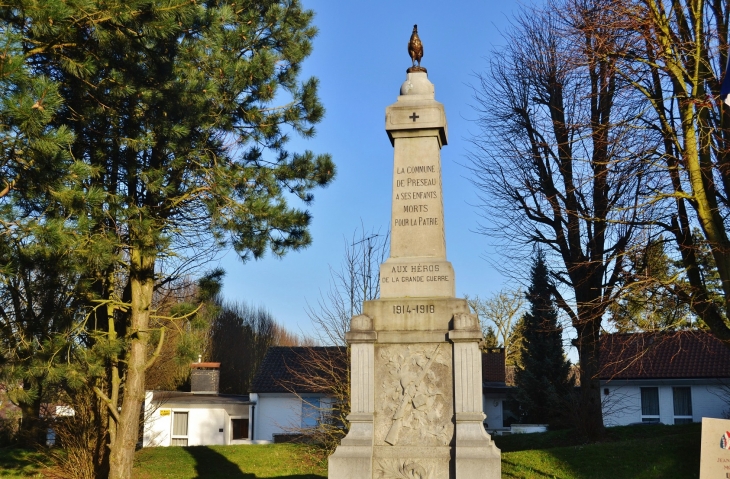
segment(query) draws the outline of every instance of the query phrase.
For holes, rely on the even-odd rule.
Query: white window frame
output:
[[[170,446],[172,446],[175,439],[186,439],[186,446],[181,446],[175,445],[177,447],[186,447],[190,445],[189,437],[190,421],[190,411],[186,409],[172,409],[171,412],[170,435]],[[186,435],[174,435],[175,414],[183,413],[187,414]]]
[[[684,420],[679,424],[686,423],[688,419],[690,423],[693,422],[692,391],[692,386],[676,386],[672,388],[673,413],[674,424],[677,424],[677,419]],[[690,415],[677,415],[674,412],[674,393],[675,389],[680,389],[678,388],[684,389],[688,389],[690,398]]]

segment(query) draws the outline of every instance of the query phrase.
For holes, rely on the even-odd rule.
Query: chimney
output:
[[[219,389],[219,372],[220,362],[201,362],[199,357],[199,361],[191,364],[191,392],[199,394],[217,394]]]
[[[484,382],[498,382],[502,383],[506,381],[505,352],[505,348],[490,348],[482,352],[482,378]]]

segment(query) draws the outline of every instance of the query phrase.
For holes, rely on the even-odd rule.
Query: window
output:
[[[658,387],[646,387],[644,388],[640,388],[641,392],[641,402],[642,422],[659,422],[659,402]]]
[[[231,440],[244,439],[248,439],[249,419],[231,419]]]
[[[684,424],[693,422],[692,414],[691,387],[674,387],[673,390],[674,414],[674,424]]]
[[[188,446],[188,412],[180,412],[174,411],[173,414],[171,446]]]
[[[502,404],[502,427],[507,428],[511,426],[511,424],[519,424],[520,420],[519,415],[519,403],[512,399],[505,399]]]
[[[320,421],[320,412],[321,410],[319,398],[302,398],[302,428],[311,428],[316,427]]]

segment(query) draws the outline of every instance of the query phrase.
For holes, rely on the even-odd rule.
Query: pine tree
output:
[[[526,297],[531,309],[523,316],[522,363],[516,368],[515,379],[517,391],[515,396],[520,406],[523,422],[556,425],[562,425],[573,387],[573,381],[569,378],[570,362],[565,358],[562,343],[562,329],[559,325],[557,311],[553,301],[548,269],[543,253],[538,253],[531,269],[531,282]]]
[[[45,444],[46,430],[41,420],[41,404],[54,402],[53,379],[64,376],[65,366],[53,367],[50,363],[63,341],[59,336],[71,329],[74,322],[74,310],[80,301],[78,290],[78,265],[69,253],[69,238],[63,223],[51,212],[48,192],[60,188],[70,162],[69,147],[74,137],[66,126],[52,126],[52,120],[63,106],[58,84],[30,64],[30,53],[25,50],[21,31],[4,27],[0,32],[0,151],[0,289],[0,382],[7,388],[8,396],[23,412],[18,436],[21,444],[30,447]],[[67,378],[74,383],[73,373]]]
[[[25,199],[38,214],[36,224],[58,220],[74,243],[66,249],[83,260],[84,306],[76,311],[84,321],[64,359],[73,361],[108,410],[108,445],[109,478],[131,478],[133,454],[137,439],[146,368],[153,362],[164,339],[164,328],[152,332],[150,320],[156,316],[153,297],[156,286],[170,280],[166,273],[206,259],[208,251],[231,246],[243,260],[305,248],[311,241],[309,211],[288,204],[293,199],[310,204],[314,188],[329,184],[336,171],[329,155],[290,152],[286,146],[291,132],[309,138],[325,112],[317,97],[317,79],[298,80],[302,61],[310,54],[316,30],[311,24],[313,13],[303,9],[298,1],[257,0],[241,4],[234,1],[206,2],[191,0],[73,0],[58,1],[15,0],[0,8],[2,31],[12,32],[29,70],[55,82],[63,103],[48,124],[48,131],[67,131],[74,135],[66,168],[32,186],[38,193]],[[155,318],[175,322],[177,317]]]

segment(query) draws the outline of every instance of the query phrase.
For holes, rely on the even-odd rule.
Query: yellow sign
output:
[[[160,411],[159,409],[160,416],[169,416],[171,412],[169,409],[161,409]]]

